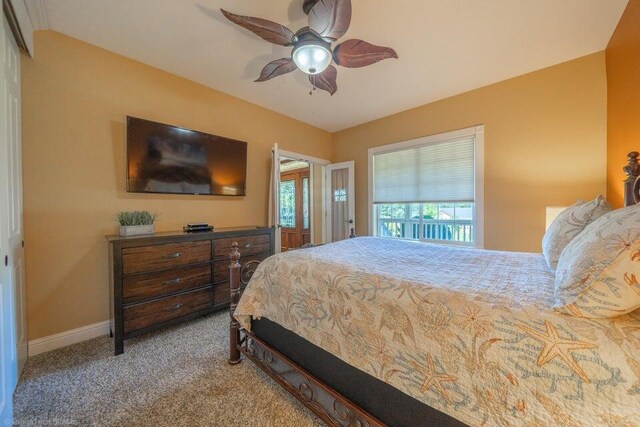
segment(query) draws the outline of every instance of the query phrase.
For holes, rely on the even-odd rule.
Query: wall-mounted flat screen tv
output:
[[[127,192],[146,193],[194,194],[208,195],[244,196],[246,192],[247,143],[231,139],[133,117],[127,117]]]

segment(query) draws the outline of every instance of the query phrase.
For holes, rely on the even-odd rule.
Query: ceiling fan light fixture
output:
[[[261,38],[278,46],[289,47],[294,46],[290,56],[274,60],[264,66],[256,82],[264,82],[299,69],[308,75],[308,79],[314,89],[321,89],[333,95],[337,92],[337,69],[332,64],[348,68],[358,68],[365,67],[386,59],[399,57],[393,48],[378,46],[359,39],[346,40],[333,47],[332,45],[345,35],[350,26],[352,14],[351,0],[303,0],[303,10],[308,16],[308,25],[295,32],[280,24],[261,18],[237,15],[221,9],[222,14],[231,22],[250,31]]]
[[[331,63],[332,59],[332,54],[330,48],[326,46],[320,41],[311,40],[309,41],[300,43],[295,46],[292,53],[293,60],[298,68],[305,73],[313,75],[321,73],[326,70]]]

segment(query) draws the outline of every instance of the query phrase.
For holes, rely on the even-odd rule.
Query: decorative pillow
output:
[[[555,290],[556,303],[554,306],[558,311],[580,317],[595,318],[608,318],[631,312],[640,306],[640,220],[640,204],[608,213],[590,225],[567,246],[561,255],[556,273]]]
[[[582,232],[585,227],[603,215],[612,210],[611,206],[606,202],[603,196],[599,196],[588,203],[584,203],[580,200],[560,213],[556,219],[551,224],[545,234],[542,241],[542,250],[547,263],[552,270],[556,270],[557,265],[561,254],[565,247],[578,235]]]

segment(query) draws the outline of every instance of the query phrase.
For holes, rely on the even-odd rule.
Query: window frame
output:
[[[368,149],[368,203],[369,235],[376,236],[377,228],[374,201],[374,174],[373,161],[374,155],[434,144],[466,137],[474,137],[474,167],[475,171],[473,223],[474,231],[474,240],[473,244],[452,241],[438,240],[419,240],[437,243],[460,246],[470,246],[478,248],[484,248],[484,124],[468,128],[421,137],[414,139],[375,147]]]

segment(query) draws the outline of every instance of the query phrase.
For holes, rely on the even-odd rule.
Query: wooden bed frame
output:
[[[628,163],[623,169],[627,176],[627,178],[624,182],[624,198],[625,206],[629,206],[640,203],[640,166],[639,159],[640,153],[635,151],[628,154]]]
[[[387,425],[364,410],[311,374],[251,332],[243,329],[233,315],[240,298],[241,293],[257,267],[257,263],[248,263],[242,269],[239,263],[240,256],[237,243],[234,242],[230,256],[230,290],[231,294],[230,317],[230,352],[229,363],[233,365],[241,363],[243,356],[251,360],[273,379],[330,426],[382,427]],[[640,203],[640,165],[638,152],[630,152],[627,164],[623,169],[628,176],[624,183],[624,195],[625,207]]]
[[[240,298],[241,291],[248,282],[258,264],[247,263],[243,268],[239,263],[240,255],[237,245],[234,241],[230,255],[230,289],[231,293],[230,314],[231,318],[230,327],[230,352],[229,363],[235,365],[241,362],[243,355],[251,360],[296,398],[330,426],[345,426],[380,427],[385,425],[311,374],[252,333],[243,329],[233,315]]]

